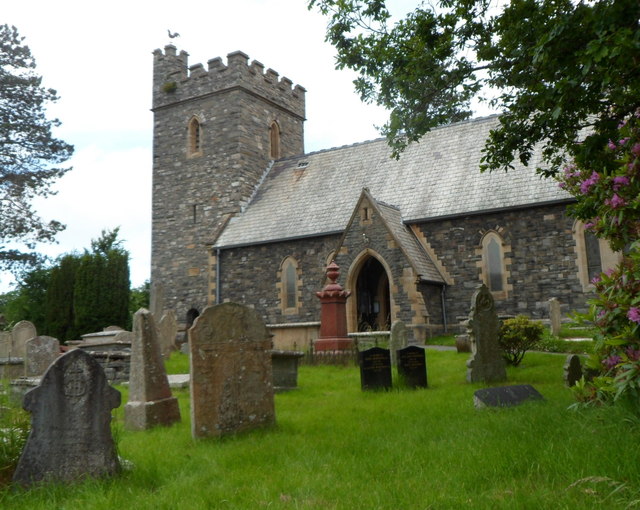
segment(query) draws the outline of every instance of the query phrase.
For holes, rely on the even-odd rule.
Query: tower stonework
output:
[[[210,257],[208,249],[229,219],[246,205],[275,157],[282,158],[303,154],[303,124],[305,116],[305,89],[270,69],[255,60],[249,64],[247,55],[239,51],[228,54],[226,66],[220,57],[210,60],[206,69],[200,64],[189,66],[187,53],[170,45],[154,51],[153,100],[154,126],[153,149],[152,228],[152,260],[151,271],[152,293],[154,288],[163,296],[162,309],[175,309],[180,322],[185,322],[188,312],[201,312],[207,304],[215,302],[215,295],[209,280],[210,273],[215,273],[215,257]]]

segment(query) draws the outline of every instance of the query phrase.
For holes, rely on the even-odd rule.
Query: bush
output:
[[[510,364],[514,366],[518,366],[522,360],[527,350],[537,345],[543,336],[544,328],[540,323],[532,321],[524,315],[520,315],[514,318],[505,320],[502,324],[499,334],[499,344],[503,351],[503,358]]]
[[[6,388],[0,382],[0,487],[7,485],[11,482],[12,477],[28,435],[30,430],[30,415],[9,401]]]

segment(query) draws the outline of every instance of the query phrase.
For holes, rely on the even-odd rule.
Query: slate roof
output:
[[[432,130],[419,142],[411,144],[398,160],[392,159],[385,138],[275,161],[246,209],[230,221],[215,243],[215,247],[222,248],[343,232],[363,188],[368,188],[374,199],[397,206],[405,223],[499,209],[571,200],[570,195],[559,188],[554,180],[542,178],[535,174],[535,167],[543,165],[540,154],[534,154],[528,168],[519,164],[507,173],[503,172],[480,173],[478,168],[483,148],[490,129],[498,125],[498,116],[491,116],[462,122]]]

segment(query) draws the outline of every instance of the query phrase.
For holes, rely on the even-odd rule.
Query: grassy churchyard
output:
[[[27,491],[0,488],[0,508],[7,509],[244,509],[502,509],[617,509],[640,507],[640,422],[620,409],[567,409],[574,401],[562,380],[563,355],[528,352],[521,366],[508,369],[509,384],[532,384],[546,399],[542,402],[531,402],[515,408],[475,410],[472,400],[473,392],[483,386],[465,383],[467,354],[427,350],[429,390],[394,389],[388,392],[361,392],[358,367],[301,366],[298,390],[276,395],[277,426],[219,440],[192,440],[190,429],[188,390],[174,390],[180,401],[182,423],[170,427],[135,433],[123,429],[123,407],[116,409],[114,427],[120,455],[129,467],[119,477],[103,480],[91,480],[67,486],[43,486]],[[188,369],[187,356],[175,353],[167,364],[169,372],[180,373]],[[125,404],[127,397],[126,387],[119,387]]]

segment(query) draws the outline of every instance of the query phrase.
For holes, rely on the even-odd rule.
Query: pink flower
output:
[[[628,186],[630,182],[628,177],[624,176],[617,176],[613,178],[613,187],[614,191],[618,191],[622,186]]]
[[[607,199],[605,200],[605,204],[609,206],[613,209],[616,209],[626,205],[626,201],[619,196],[615,192],[611,199]]]
[[[640,143],[635,143],[631,150],[631,151],[636,157],[640,157]]]
[[[599,181],[599,174],[594,171],[590,177],[582,182],[580,185],[580,189],[583,194],[584,194],[588,193],[590,188]]]
[[[619,145],[622,146],[626,144],[629,140],[629,137],[624,137],[626,138],[622,138],[619,142]]]
[[[585,224],[584,228],[587,230],[591,230],[595,225],[595,223],[591,222],[589,222]]]
[[[628,312],[627,315],[628,319],[633,322],[640,324],[640,308],[636,307],[631,307]]]
[[[622,361],[621,357],[617,355],[612,355],[606,359],[602,361],[602,364],[609,370],[613,368],[619,363]]]
[[[609,140],[607,146],[609,149],[613,151],[616,150],[616,145],[613,141]]]
[[[630,361],[636,361],[640,359],[640,349],[635,349],[631,347],[627,347],[626,352],[627,355]]]

